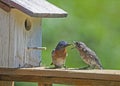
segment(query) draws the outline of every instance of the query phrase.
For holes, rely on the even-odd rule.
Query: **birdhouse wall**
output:
[[[8,16],[9,16],[7,13],[0,9],[0,66],[3,66],[4,67],[8,66],[8,62],[7,61],[8,61],[8,52],[9,52],[9,49],[8,49],[9,48],[9,21],[8,20],[9,20],[9,17]],[[6,62],[7,62],[7,63]]]
[[[41,23],[41,18],[37,18],[31,17],[23,13],[22,12],[15,9],[13,9],[8,13],[0,9],[0,66],[3,67],[22,67],[23,65],[28,64],[35,66],[39,66],[39,65],[41,61],[41,51],[37,50],[28,50],[27,47],[40,47],[42,44],[42,40]],[[31,28],[30,30],[26,30],[25,27],[25,21],[26,19],[31,20],[28,22],[31,22]]]

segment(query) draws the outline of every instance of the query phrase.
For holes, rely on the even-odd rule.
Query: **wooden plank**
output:
[[[19,10],[20,10],[25,13],[31,16],[36,17],[47,17],[47,18],[51,17],[55,18],[56,17],[66,17],[67,16],[67,12],[66,12],[63,10],[53,5],[45,0],[13,0],[9,1],[5,1],[7,2],[3,1],[6,3],[10,5],[11,5]]]
[[[38,81],[38,86],[52,86],[52,84],[47,84],[39,82]]]
[[[23,41],[24,39],[23,34],[24,30],[23,32],[24,28],[24,24],[23,26],[24,22],[23,24],[24,18],[24,16],[21,12],[21,16],[18,10],[18,13],[17,10],[13,9],[12,9],[10,13],[10,22],[11,20],[10,25],[11,25],[10,28],[10,33],[11,31],[10,36],[10,46],[9,59],[9,63],[10,67],[15,68],[13,67],[18,67],[24,65],[24,61],[23,63],[25,56],[24,57],[25,48],[25,43]],[[20,16],[22,17],[19,17]]]
[[[7,13],[7,12],[2,10],[1,8],[0,10],[0,21],[1,19],[0,24],[0,67],[8,67],[9,65],[9,13]],[[3,81],[1,81],[0,84],[0,86],[13,86],[13,82]]]
[[[52,85],[48,83],[62,84],[75,85],[82,85],[97,86],[101,86],[99,85],[106,86],[119,86],[120,84],[120,82],[115,81],[101,80],[96,80],[88,79],[84,79],[78,78],[80,79],[62,77],[62,78],[47,77],[35,76],[27,76],[21,75],[23,76],[19,75],[15,76],[17,75],[1,75],[0,73],[0,80],[12,81],[11,80],[17,81],[32,82],[40,82],[39,84],[40,86],[44,85],[42,86],[47,85],[49,85],[47,86]]]
[[[81,78],[94,79],[109,80],[119,81],[120,79],[119,80],[120,76],[120,71],[118,70],[71,70],[55,69],[46,69],[39,67],[41,68],[22,68],[18,69],[14,68],[0,68],[0,74],[6,74],[10,75],[8,74],[15,75],[31,75],[36,76],[51,77],[61,77],[76,78]],[[109,78],[111,77],[116,77],[114,78]]]
[[[6,68],[1,68],[0,71],[1,74],[8,74],[15,75],[13,74],[18,75],[29,75],[27,76],[31,75],[36,76],[51,77],[61,77],[72,78],[76,78],[91,79],[106,80],[116,81],[120,81],[120,71],[118,70],[71,70],[55,69],[46,69],[39,67],[37,68],[24,68],[16,69],[12,68],[14,69],[9,68],[5,69]]]
[[[120,70],[73,70],[57,69],[46,69],[39,67],[41,68],[23,68],[19,69],[15,68],[0,68],[0,80],[4,80],[13,81],[11,80],[18,81],[34,82],[51,83],[67,84],[76,85],[82,85],[97,86],[101,86],[99,85],[106,86],[116,86],[120,85]]]
[[[15,61],[16,51],[16,47],[15,49],[16,45],[16,41],[15,43],[16,38],[15,40],[16,36],[16,33],[15,35],[16,31],[15,26],[15,21],[14,17],[15,17],[12,12],[12,10],[9,14],[10,27],[9,25],[10,30],[8,31],[10,31],[9,38],[9,68],[14,68],[15,66]]]
[[[10,5],[10,0],[0,0],[2,2],[8,5]]]
[[[1,8],[7,12],[11,12],[10,11],[11,8],[7,5],[3,3],[0,1],[0,8]]]
[[[14,82],[4,81],[0,81],[0,86],[14,86]]]
[[[0,20],[3,20],[1,21],[0,22],[0,62],[1,60],[0,65],[2,67],[8,67],[8,56],[9,50],[8,52],[9,48],[9,14],[6,12],[0,9]]]
[[[29,64],[35,66],[39,66],[41,61],[41,51],[39,50],[27,50],[27,47],[41,47],[42,43],[42,37],[41,24],[41,20],[42,19],[38,18],[31,17],[27,15],[16,9],[11,9],[10,16],[10,22],[11,20],[10,25],[10,46],[9,51],[10,49],[9,56],[9,67],[13,68],[14,67],[22,67],[26,64]],[[27,18],[30,19],[32,26],[31,24],[31,28],[28,32],[25,28],[24,23]]]
[[[41,47],[42,45],[42,36],[41,23],[42,23],[40,18],[32,18],[34,17],[30,18],[30,19],[32,26],[31,30],[29,31],[26,30],[25,33],[26,31],[26,48],[29,47]],[[41,54],[41,50],[33,49],[32,50],[26,49],[26,59],[27,63],[28,63],[34,66],[38,66],[36,67],[40,66],[41,58],[42,58]]]

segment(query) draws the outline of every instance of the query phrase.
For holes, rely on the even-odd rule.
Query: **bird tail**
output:
[[[100,64],[99,63],[98,68],[102,70],[103,68],[104,67]]]
[[[97,68],[102,70],[103,68],[103,67],[100,61],[98,59],[97,61],[97,65],[96,63]]]

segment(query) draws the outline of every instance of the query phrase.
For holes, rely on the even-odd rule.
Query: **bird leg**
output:
[[[62,66],[66,69],[67,69],[67,66],[65,65]]]

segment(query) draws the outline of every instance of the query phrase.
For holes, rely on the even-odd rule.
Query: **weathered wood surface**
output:
[[[34,66],[39,66],[41,61],[41,55],[40,50],[32,50],[30,51],[26,48],[29,47],[41,47],[42,43],[42,37],[41,24],[41,20],[42,19],[38,18],[31,17],[23,13],[22,12],[12,8],[10,12],[3,11],[5,10],[0,9],[0,41],[0,67],[8,67],[12,68],[22,66],[27,63],[28,64],[30,64]],[[29,31],[25,30],[25,28],[24,23],[26,18],[29,18],[31,20],[32,24],[31,30]],[[1,86],[1,83],[0,85]]]
[[[119,86],[120,84],[120,70],[74,70],[58,69],[53,69],[37,68],[23,68],[19,69],[15,68],[0,68],[0,80],[17,81],[35,82],[48,83],[46,84],[53,83],[66,84],[77,85],[81,85],[85,86],[83,85],[94,86]]]
[[[0,81],[0,86],[14,86],[14,82],[6,81]]]
[[[0,67],[8,67],[9,64],[8,63],[9,52],[8,54],[9,51],[9,20],[8,22],[9,18],[9,14],[8,16],[7,12],[3,11],[5,10],[0,9],[0,21],[1,19],[0,24]]]
[[[10,12],[3,11],[5,10],[0,9],[0,20],[3,20],[1,21],[0,22],[0,67],[11,67],[9,68],[20,67],[18,66],[22,67],[25,63],[30,64],[34,66],[39,66],[41,61],[41,51],[39,50],[28,50],[28,47],[41,47],[42,43],[42,39],[41,22],[41,18],[37,18],[31,17],[23,13],[22,12],[12,8]],[[31,20],[31,28],[28,32],[25,28],[25,27],[24,23],[27,18]]]
[[[46,84],[39,82],[38,81],[38,86],[52,86],[52,84]]]
[[[41,47],[42,43],[42,37],[41,24],[41,20],[42,19],[38,18],[31,17],[23,13],[22,12],[15,9],[12,9],[9,15],[9,25],[10,23],[9,28],[10,29],[9,32],[10,32],[9,35],[9,48],[8,46],[9,50],[9,59],[7,63],[9,63],[9,67],[20,67],[18,66],[22,67],[25,63],[30,64],[34,66],[39,66],[40,64],[41,59],[41,55],[40,50],[32,50],[30,51],[26,48],[29,47]],[[24,26],[25,21],[27,18],[30,19],[31,23],[31,28],[28,32],[25,28],[25,24]]]
[[[0,21],[1,19],[0,24],[0,67],[9,67],[9,63],[8,60],[10,60],[9,57],[9,14],[5,11],[1,9],[0,10]],[[8,82],[4,81],[3,83],[1,80],[0,85],[1,86],[9,86],[7,85],[12,86],[13,86],[13,83],[12,82]]]
[[[7,5],[3,3],[0,1],[0,8],[1,8],[7,12],[11,12],[10,11],[11,8]]]
[[[50,3],[45,0],[0,0],[2,1],[7,4],[8,4],[13,7],[18,8],[16,9],[20,10],[25,13],[31,16],[36,17],[54,17],[52,18],[57,17],[66,17],[67,16],[67,12],[66,12],[63,10],[57,7]]]

